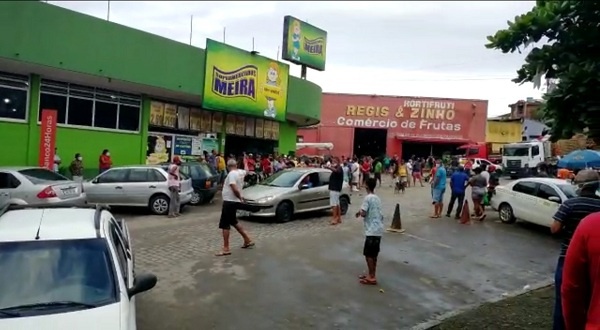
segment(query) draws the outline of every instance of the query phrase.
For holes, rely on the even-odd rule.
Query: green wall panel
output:
[[[0,154],[0,166],[21,166],[27,164],[27,152],[26,154],[28,138],[28,125],[24,123],[0,122],[0,141],[2,141],[2,151]]]
[[[320,86],[307,80],[302,79],[295,77],[290,77],[288,91],[288,97],[287,114],[292,115],[311,118],[320,122],[321,115],[322,95],[322,90]],[[297,123],[301,126],[304,126],[303,123]]]
[[[0,57],[23,61],[83,73],[164,88],[201,96],[203,88],[205,54],[204,50],[158,36],[38,1],[8,1],[2,3],[0,14],[0,31],[18,31],[18,33],[4,33],[0,48]]]
[[[297,130],[297,126],[293,123],[287,122],[285,123],[280,123],[279,130],[280,128],[279,134],[278,149],[280,154],[288,155],[290,151],[296,152]]]

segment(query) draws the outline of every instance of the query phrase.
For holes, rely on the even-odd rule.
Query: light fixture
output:
[[[5,98],[4,101],[5,104],[8,104],[12,101],[8,98]]]

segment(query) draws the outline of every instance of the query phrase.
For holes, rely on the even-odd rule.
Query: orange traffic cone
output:
[[[403,233],[405,230],[402,228],[400,210],[400,206],[397,202],[395,209],[391,225],[387,230],[389,232],[399,233]]]
[[[461,211],[460,224],[470,224],[470,214],[469,205],[467,200],[465,200]]]

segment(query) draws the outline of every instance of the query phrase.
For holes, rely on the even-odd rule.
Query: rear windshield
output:
[[[29,308],[28,305],[32,305],[56,302],[72,302],[85,304],[92,308],[116,301],[116,287],[114,273],[106,242],[101,239],[81,239],[79,240],[65,240],[14,242],[0,243],[0,269],[6,270],[0,272],[0,310],[19,311],[19,316],[32,315],[42,312],[40,308]],[[43,312],[48,314],[48,309]]]
[[[27,169],[17,171],[24,176],[33,183],[36,184],[44,183],[50,181],[68,181],[69,179],[57,173],[47,169],[41,168],[33,168]]]
[[[187,174],[180,170],[180,175],[181,179],[186,180],[190,178]],[[169,169],[170,164],[163,164],[159,166],[163,169],[167,172],[168,175]]]

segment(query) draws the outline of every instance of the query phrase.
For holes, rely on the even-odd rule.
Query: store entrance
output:
[[[360,128],[354,128],[354,136],[353,155],[359,157],[367,156],[376,157],[383,157],[386,152],[387,129]]]
[[[458,153],[457,148],[465,143],[437,143],[415,142],[407,142],[403,141],[402,144],[402,158],[406,160],[414,156],[418,158],[426,158],[431,155],[437,158],[439,158],[445,155],[455,155]]]
[[[264,155],[274,154],[274,151],[277,145],[277,141],[232,135],[227,135],[225,141],[225,155],[230,155],[241,156],[244,152],[248,153]]]

